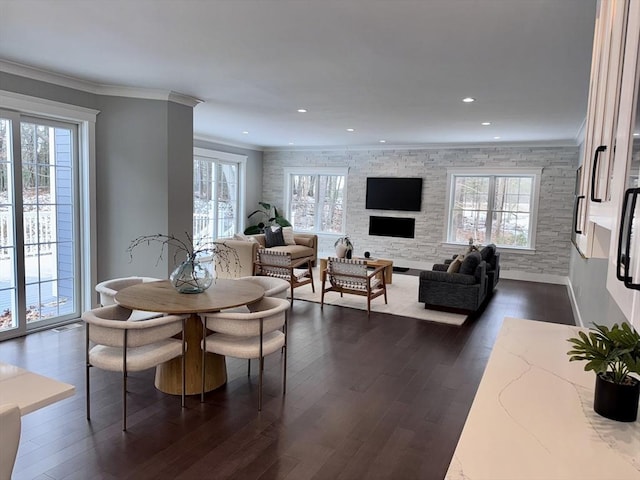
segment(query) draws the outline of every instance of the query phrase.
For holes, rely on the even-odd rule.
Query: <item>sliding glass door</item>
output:
[[[0,111],[0,339],[18,335],[30,330],[79,316],[79,276],[77,160],[77,129],[75,125],[22,116],[16,113]]]

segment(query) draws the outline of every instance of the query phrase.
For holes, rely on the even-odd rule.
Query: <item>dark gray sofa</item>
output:
[[[448,264],[435,264],[432,271],[424,271],[420,272],[419,289],[419,302],[425,303],[425,308],[445,308],[454,310],[475,311],[479,309],[487,297],[489,281],[487,274],[487,264],[482,258],[479,252],[473,252],[465,256],[458,273],[447,273]]]
[[[495,244],[488,244],[480,249],[479,251],[483,260],[487,263],[487,272],[489,289],[487,293],[491,293],[496,287],[499,281],[500,273],[500,252],[497,251]],[[451,259],[447,259],[443,262],[448,266],[456,256],[455,254]]]

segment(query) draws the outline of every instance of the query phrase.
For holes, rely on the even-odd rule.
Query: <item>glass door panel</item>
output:
[[[14,330],[18,328],[17,313],[16,272],[16,259],[14,213],[13,150],[12,129],[13,123],[9,118],[0,118],[0,333]]]
[[[78,270],[76,162],[76,127],[37,119],[23,119],[17,114],[9,113],[7,118],[0,121],[0,339],[25,333],[27,330],[78,317],[80,313]],[[18,152],[12,145],[20,145]]]
[[[74,228],[75,224],[73,158],[73,128],[65,128],[30,122],[21,122],[23,220],[24,224],[25,268],[27,322],[35,324],[46,320],[73,315],[78,311],[75,292],[76,248]]]

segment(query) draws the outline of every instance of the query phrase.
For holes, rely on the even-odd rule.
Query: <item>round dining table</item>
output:
[[[202,357],[201,342],[203,338],[203,328],[199,314],[215,312],[220,310],[242,306],[256,302],[264,297],[264,289],[255,283],[239,280],[217,279],[210,288],[201,293],[194,294],[178,293],[168,280],[141,283],[122,289],[116,294],[115,299],[118,304],[128,309],[175,314],[189,314],[185,327],[185,335],[187,346],[185,362],[185,382],[187,395],[200,394],[202,387]],[[181,374],[182,370],[180,357],[159,365],[156,369],[155,386],[162,392],[178,395],[182,393]],[[210,391],[226,384],[226,372],[225,357],[217,354],[207,353],[205,359],[206,365],[205,392]]]

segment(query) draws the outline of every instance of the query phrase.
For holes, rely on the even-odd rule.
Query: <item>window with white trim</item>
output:
[[[328,169],[316,168],[311,171],[307,169],[287,169],[285,173],[287,194],[286,201],[286,212],[287,218],[293,226],[294,230],[306,232],[343,234],[345,229],[346,183],[347,169]]]
[[[204,239],[210,239],[230,237],[241,230],[243,218],[242,194],[244,187],[246,156],[194,147],[193,203],[193,231],[194,241],[197,245]]]
[[[535,245],[535,230],[539,189],[540,170],[502,170],[496,171],[459,170],[448,172],[449,188],[447,242],[467,244],[471,238],[476,243],[484,244],[493,243],[502,247],[533,249]]]

